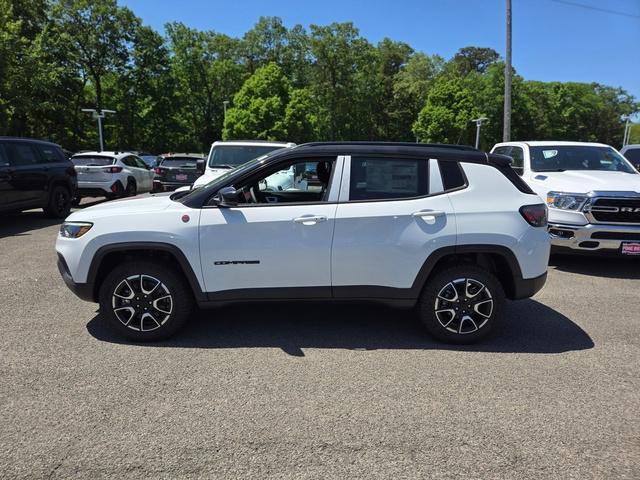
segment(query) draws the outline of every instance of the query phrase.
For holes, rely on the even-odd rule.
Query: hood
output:
[[[72,213],[65,221],[90,221],[93,219],[106,216],[127,214],[128,212],[143,213],[152,213],[164,210],[169,206],[174,203],[170,198],[171,192],[167,193],[148,195],[118,200],[107,201],[94,206],[88,207]]]
[[[621,172],[589,170],[579,171],[551,172],[531,172],[529,184],[538,194],[544,198],[549,191],[555,191],[573,193],[588,193],[594,191],[614,191],[635,192],[640,194],[640,174],[633,174]]]

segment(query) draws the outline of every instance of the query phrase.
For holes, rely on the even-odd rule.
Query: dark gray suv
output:
[[[42,208],[47,215],[54,218],[64,218],[70,214],[71,201],[77,188],[77,176],[73,165],[64,153],[60,146],[49,142],[27,138],[9,137],[0,137],[0,213],[21,211],[36,208]]]

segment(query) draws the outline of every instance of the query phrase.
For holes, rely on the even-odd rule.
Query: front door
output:
[[[238,205],[230,207],[203,207],[200,222],[200,240],[201,262],[205,284],[211,300],[296,297],[321,298],[331,296],[331,245],[335,219],[337,192],[342,162],[334,158],[308,158],[286,161],[234,186],[238,193]]]

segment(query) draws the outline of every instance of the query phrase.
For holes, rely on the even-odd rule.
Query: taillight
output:
[[[160,175],[164,173],[164,169],[157,167],[155,168],[154,169],[154,173]]]
[[[538,227],[547,227],[547,213],[548,211],[546,205],[542,204],[536,204],[530,205],[523,206],[518,210],[523,217],[531,226]]]
[[[123,169],[123,167],[117,166],[109,166],[111,167],[106,167],[102,170],[105,171],[107,173],[120,173]]]

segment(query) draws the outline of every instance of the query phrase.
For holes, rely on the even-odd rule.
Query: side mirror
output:
[[[637,171],[638,170],[640,173],[640,162],[635,164],[634,165]]]
[[[238,192],[234,187],[230,186],[222,188],[219,192],[216,199],[216,203],[221,207],[232,207],[238,205]]]
[[[201,160],[197,160],[197,170],[202,174],[204,174],[205,170],[205,160],[203,159],[199,159]]]

